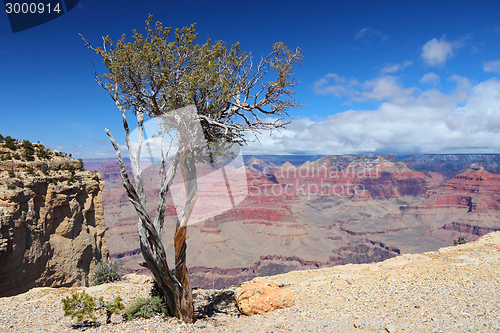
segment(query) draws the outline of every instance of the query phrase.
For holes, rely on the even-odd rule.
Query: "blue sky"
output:
[[[67,14],[40,26],[12,34],[6,14],[0,13],[0,113],[0,134],[43,143],[50,148],[62,150],[82,159],[115,156],[104,132],[107,126],[117,138],[123,137],[120,114],[107,94],[93,79],[93,68],[89,59],[99,64],[99,59],[85,46],[78,33],[82,34],[95,45],[99,45],[101,35],[109,35],[115,40],[123,33],[130,35],[133,29],[142,30],[149,12],[166,26],[181,27],[196,22],[201,44],[206,36],[232,44],[239,40],[242,49],[251,52],[257,58],[268,53],[274,42],[281,41],[291,48],[300,47],[304,56],[303,65],[295,70],[299,80],[296,99],[307,105],[290,112],[291,123],[286,130],[261,137],[261,142],[249,145],[244,152],[278,154],[291,153],[333,154],[358,153],[500,153],[500,2],[493,1],[190,1],[82,1]]]

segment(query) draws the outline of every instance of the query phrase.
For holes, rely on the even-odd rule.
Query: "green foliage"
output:
[[[59,157],[68,157],[68,154],[64,152],[60,152],[56,151],[54,154]]]
[[[154,280],[153,279],[153,284],[151,289],[150,292],[150,297],[158,297],[162,298],[163,296],[163,292],[160,287],[158,283]]]
[[[15,174],[13,170],[8,170],[8,174],[10,178],[15,178],[16,175]]]
[[[91,279],[93,284],[96,285],[122,280],[123,276],[125,273],[125,269],[118,260],[114,259],[110,261],[103,261],[99,262],[95,270],[92,275]]]
[[[67,170],[68,171],[72,174],[74,175],[77,169],[74,165],[70,164],[69,164],[64,167],[63,166],[63,170]]]
[[[26,167],[26,169],[25,170],[27,174],[32,175],[36,175],[36,174],[35,170],[31,167]]]
[[[13,156],[13,158],[18,160],[21,159],[21,155],[20,157],[19,153],[15,153],[11,156]]]
[[[84,291],[80,293],[73,291],[71,295],[61,300],[63,304],[64,316],[71,316],[76,319],[79,323],[87,320],[96,321],[96,315],[95,310],[96,306],[96,302],[95,298],[89,295]]]
[[[76,179],[77,178],[73,175],[72,175],[68,178],[67,183],[67,185],[71,185]]]
[[[460,236],[456,239],[453,241],[454,246],[461,245],[461,244],[465,244],[469,241],[467,241],[467,236],[463,235]]]
[[[9,136],[8,135],[5,139],[4,147],[8,148],[12,150],[16,150],[17,148],[15,144],[15,140]]]
[[[16,189],[16,186],[13,184],[7,184],[7,188],[10,190],[12,190]]]
[[[157,297],[148,298],[138,297],[125,311],[123,315],[124,320],[129,321],[134,319],[140,317],[148,319],[158,314],[166,314],[167,309],[161,298]]]
[[[57,185],[58,183],[57,179],[52,179],[52,184]]]
[[[96,322],[98,314],[104,312],[106,316],[106,323],[110,323],[111,315],[124,309],[124,305],[120,302],[123,300],[119,297],[116,297],[112,303],[105,301],[102,296],[97,300],[93,297],[89,295],[84,291],[80,293],[73,291],[71,295],[61,300],[63,304],[64,316],[71,316],[76,319],[79,324],[85,321]]]
[[[37,148],[36,153],[37,157],[40,159],[49,159],[52,155],[51,151],[42,146],[41,146]]]
[[[22,144],[21,145],[22,148],[25,149],[29,149],[34,150],[33,144],[28,140],[23,140]]]
[[[0,142],[2,142],[6,139],[3,137],[4,136],[0,134]]]
[[[302,56],[299,48],[293,52],[280,42],[273,45],[272,51],[257,64],[253,63],[250,54],[240,51],[239,43],[229,46],[223,41],[213,41],[209,38],[201,45],[197,43],[198,34],[195,29],[195,24],[175,30],[169,27],[164,27],[161,22],[152,23],[152,15],[146,20],[145,35],[133,30],[132,42],[127,41],[125,34],[114,43],[109,36],[103,37],[105,46],[94,48],[88,44],[91,49],[101,56],[109,72],[102,75],[106,82],[102,82],[103,87],[115,98],[119,96],[120,106],[136,113],[140,110],[153,117],[194,103],[199,114],[204,117],[202,123],[205,136],[209,141],[219,141],[223,139],[233,142],[246,142],[244,133],[253,129],[275,129],[277,123],[271,124],[260,117],[272,116],[278,119],[286,117],[288,109],[302,105],[291,99],[295,92],[291,89],[298,83],[293,76],[293,67],[301,64]]]
[[[77,170],[82,171],[84,171],[84,164],[82,159],[78,159],[78,163]]]
[[[35,160],[34,155],[35,155],[35,151],[33,145],[30,141],[24,139],[21,145],[21,146],[24,150],[23,153],[23,157],[28,161],[33,161]]]

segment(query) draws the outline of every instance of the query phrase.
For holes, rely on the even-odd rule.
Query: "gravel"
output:
[[[119,315],[113,315],[111,324],[93,328],[71,329],[72,319],[63,315],[61,299],[69,295],[72,290],[86,290],[90,295],[111,299],[119,295],[127,307],[138,296],[148,297],[151,286],[150,279],[137,277],[128,282],[119,282],[86,288],[36,288],[17,296],[0,298],[0,332],[76,332],[80,331],[95,332],[228,332],[449,332],[500,332],[500,231],[483,237],[475,242],[422,254],[403,255],[378,263],[358,265],[346,265],[309,271],[297,271],[268,278],[284,288],[290,288],[294,293],[296,304],[292,307],[249,317],[240,314],[234,302],[235,287],[219,290],[194,289],[194,295],[196,320],[194,324],[187,325],[173,318],[157,316],[151,319],[138,319],[125,323]]]

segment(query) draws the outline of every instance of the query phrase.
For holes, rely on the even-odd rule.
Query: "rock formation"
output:
[[[236,290],[235,297],[237,306],[241,312],[246,315],[262,314],[271,311],[293,306],[295,303],[292,291],[290,289],[280,288],[273,282],[260,278],[256,278],[251,281],[244,284]]]
[[[84,171],[82,162],[68,157],[60,153],[53,153],[40,144],[25,142],[16,142],[9,148],[0,143],[0,296],[14,295],[36,287],[88,286],[90,274],[99,261],[108,257],[108,249],[104,236],[105,226],[102,201],[102,190],[104,186],[98,173]]]

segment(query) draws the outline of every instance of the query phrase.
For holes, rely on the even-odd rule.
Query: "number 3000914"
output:
[[[13,13],[16,14],[31,14],[40,13],[38,14],[46,13],[50,13],[54,12],[59,13],[63,10],[59,8],[59,3],[56,3],[54,7],[50,3],[44,4],[46,3],[6,3],[6,13],[9,14]]]

